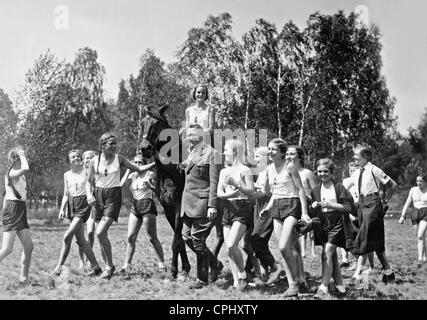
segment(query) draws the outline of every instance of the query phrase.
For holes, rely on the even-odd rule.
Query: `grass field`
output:
[[[30,214],[30,226],[35,245],[30,272],[31,285],[24,287],[18,285],[21,249],[19,241],[15,243],[14,252],[2,262],[0,277],[0,299],[83,299],[149,299],[160,300],[164,299],[191,300],[195,299],[254,300],[281,300],[287,287],[285,276],[273,286],[260,289],[251,288],[246,292],[238,292],[232,288],[232,278],[223,246],[219,257],[225,267],[217,282],[202,289],[194,291],[187,288],[187,284],[172,280],[166,275],[157,273],[157,263],[152,247],[142,229],[140,233],[134,258],[135,271],[128,276],[115,276],[110,280],[102,280],[98,278],[88,278],[75,272],[78,265],[77,249],[74,243],[67,262],[71,267],[58,278],[52,278],[50,275],[57,262],[62,242],[62,237],[67,227],[66,221],[32,219]],[[396,221],[401,214],[394,214],[394,217],[385,219],[386,237],[386,251],[396,274],[396,283],[386,285],[381,282],[381,272],[370,278],[369,284],[362,289],[348,286],[348,294],[341,299],[427,299],[427,264],[417,264],[416,238],[409,219],[403,226]],[[127,226],[127,217],[122,217],[112,227],[109,234],[112,243],[114,262],[118,270],[123,263],[125,255]],[[308,276],[309,287],[315,291],[320,283],[321,270],[320,265],[320,256],[313,258],[309,255],[304,261],[305,270]],[[158,216],[158,233],[164,249],[166,262],[169,268],[171,253],[171,230],[164,216]],[[278,261],[280,255],[273,235],[270,243],[273,253]],[[188,250],[192,268],[190,275],[195,277],[195,255]],[[345,282],[350,280],[353,271],[342,270]],[[94,247],[96,256],[101,259],[99,246],[97,240]],[[212,246],[215,235],[211,234],[207,244]],[[315,299],[311,294],[297,299]],[[379,260],[375,258],[376,268],[380,267]],[[330,299],[339,299],[331,295]],[[322,250],[318,247],[318,253]]]

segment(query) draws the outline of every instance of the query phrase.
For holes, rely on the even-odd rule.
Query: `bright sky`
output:
[[[223,12],[229,12],[233,18],[233,32],[236,39],[240,40],[242,35],[254,25],[256,19],[263,18],[276,24],[279,31],[287,21],[292,20],[301,28],[305,27],[308,16],[316,11],[327,14],[335,13],[340,9],[347,13],[355,10],[357,5],[367,5],[370,21],[378,25],[383,36],[383,71],[391,93],[397,100],[395,114],[398,118],[400,132],[407,135],[407,128],[416,126],[427,105],[427,20],[425,16],[427,5],[425,0],[279,0],[113,0],[44,0],[32,1],[16,0],[0,2],[0,32],[2,47],[0,66],[0,87],[12,95],[24,78],[25,73],[33,64],[36,58],[50,49],[57,56],[71,61],[79,48],[88,46],[98,51],[99,60],[106,69],[106,80],[105,87],[107,97],[116,99],[119,81],[138,71],[140,58],[147,48],[153,49],[162,60],[168,63],[174,61],[174,56],[178,46],[186,39],[187,33],[192,27],[200,27],[209,14],[216,15]],[[56,29],[55,24],[58,20],[59,12],[55,13],[55,9],[64,4],[68,8],[69,18],[69,29]]]

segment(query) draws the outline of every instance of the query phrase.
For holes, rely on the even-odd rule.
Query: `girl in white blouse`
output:
[[[15,239],[17,235],[21,242],[23,249],[21,264],[20,284],[29,284],[29,270],[33,248],[34,247],[27,220],[26,195],[27,185],[25,175],[29,170],[29,166],[23,149],[19,147],[9,151],[8,156],[9,167],[5,179],[5,193],[3,205],[3,216],[2,220],[3,228],[3,239],[0,251],[0,263],[7,256],[12,253]]]
[[[141,173],[133,172],[131,174],[129,168],[126,172],[121,181],[121,185],[129,184],[129,188],[132,193],[133,199],[132,207],[128,221],[128,229],[126,259],[120,273],[125,273],[130,271],[133,256],[135,252],[137,236],[143,223],[146,230],[148,238],[156,253],[159,267],[159,271],[167,271],[164,262],[164,255],[162,247],[157,235],[156,222],[157,213],[156,204],[156,196],[155,192],[157,184],[157,170],[154,168]],[[142,166],[149,162],[154,162],[154,158],[147,159],[142,157],[142,155],[136,155],[133,162],[138,166]]]
[[[69,152],[68,156],[70,164],[70,170],[64,173],[64,192],[58,217],[61,219],[66,218],[70,219],[70,225],[63,237],[63,244],[58,263],[53,272],[54,275],[58,276],[62,273],[63,266],[69,254],[73,237],[75,237],[79,246],[86,256],[91,265],[92,270],[88,275],[92,276],[101,274],[102,270],[98,263],[91,247],[85,239],[84,230],[84,224],[88,219],[91,212],[91,208],[87,201],[85,186],[86,180],[86,170],[83,166],[82,157],[79,150],[74,149]],[[67,206],[69,211],[67,216]]]
[[[88,204],[93,206],[92,211],[92,216],[97,224],[96,233],[102,250],[104,254],[104,260],[106,264],[105,271],[99,276],[104,279],[110,279],[116,270],[113,261],[111,243],[108,237],[108,231],[113,222],[118,220],[122,202],[122,198],[120,182],[120,167],[123,166],[133,171],[142,172],[153,167],[155,163],[142,166],[138,166],[125,158],[121,155],[116,153],[117,145],[116,138],[113,133],[107,132],[100,137],[99,144],[99,152],[98,156],[91,159],[89,163],[88,173],[86,185],[86,192]]]
[[[268,149],[268,156],[272,163],[267,168],[267,178],[272,196],[268,204],[259,214],[262,218],[270,213],[274,223],[274,232],[279,243],[279,249],[285,262],[285,269],[287,276],[289,287],[285,293],[285,297],[297,296],[299,292],[299,286],[297,274],[298,270],[297,259],[294,254],[293,249],[298,238],[293,236],[294,227],[297,221],[301,219],[308,222],[311,220],[307,212],[307,202],[306,197],[298,171],[293,163],[285,159],[286,151],[286,141],[276,138],[269,142]]]
[[[407,209],[411,206],[413,206],[412,216],[411,218],[413,226],[417,234],[418,244],[418,261],[423,262],[427,261],[426,254],[426,245],[425,238],[427,227],[427,194],[426,175],[419,175],[416,179],[417,186],[411,188],[407,199],[402,210],[402,214],[399,221],[402,225],[406,217]]]

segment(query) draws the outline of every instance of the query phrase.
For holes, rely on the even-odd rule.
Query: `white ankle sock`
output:
[[[322,284],[321,283],[318,289],[326,293],[328,293],[328,287],[327,287]]]
[[[246,279],[246,272],[244,271],[242,272],[238,272],[238,278],[241,279]]]
[[[388,276],[392,274],[393,272],[393,271],[390,267],[390,269],[384,271],[384,274]]]
[[[341,293],[345,293],[346,291],[344,286],[342,285],[336,285],[337,290]]]

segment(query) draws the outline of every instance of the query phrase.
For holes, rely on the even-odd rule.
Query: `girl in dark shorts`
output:
[[[159,263],[159,271],[167,271],[164,262],[164,256],[162,246],[157,236],[156,223],[157,210],[155,202],[156,198],[155,192],[157,184],[157,176],[156,169],[154,168],[143,173],[138,173],[134,172],[130,174],[130,169],[127,170],[121,181],[122,186],[129,182],[129,187],[133,197],[133,203],[128,222],[128,233],[127,240],[126,261],[119,273],[128,273],[131,269],[131,263],[135,250],[137,237],[142,224],[144,224],[148,237],[156,253]],[[136,155],[133,162],[137,165],[140,166],[154,161],[150,151],[146,152],[150,152],[150,156],[146,157],[141,155]]]
[[[316,217],[320,219],[321,223],[320,227],[314,230],[314,235],[315,245],[322,245],[322,282],[318,289],[318,296],[326,296],[328,293],[328,287],[332,276],[337,289],[342,295],[346,291],[344,286],[337,254],[337,247],[345,248],[346,244],[346,240],[343,222],[344,222],[343,215],[351,211],[351,195],[344,186],[332,180],[334,165],[330,158],[320,159],[317,163],[317,174],[321,182],[312,189],[311,194],[312,203],[310,207],[311,217]]]
[[[88,219],[91,212],[91,208],[87,202],[85,189],[86,175],[86,170],[82,164],[82,157],[79,150],[71,150],[68,155],[69,161],[71,166],[70,170],[64,173],[64,192],[61,206],[59,214],[60,219],[66,218],[70,219],[70,224],[69,228],[65,233],[63,239],[63,244],[60,255],[58,264],[52,273],[57,276],[61,274],[63,266],[68,256],[71,247],[72,239],[75,236],[79,246],[86,256],[91,265],[92,271],[87,275],[98,275],[102,273],[102,270],[98,264],[92,249],[89,245],[85,238],[83,225]],[[66,211],[68,205],[68,217]]]
[[[232,178],[235,181],[242,181],[248,189],[254,190],[252,172],[247,166],[243,165],[242,158],[244,155],[244,148],[241,142],[235,139],[231,139],[226,141],[224,148],[224,155],[226,167],[220,171],[217,192],[217,197],[223,200],[223,219],[222,221],[224,233],[224,241],[226,246],[234,281],[234,286],[240,290],[246,290],[248,284],[244,267],[243,255],[238,246],[239,242],[245,234],[246,230],[252,222],[252,211],[251,204],[247,196],[240,192],[239,187],[236,188],[229,183]]]
[[[88,242],[90,247],[93,248],[94,243],[95,231],[95,223],[91,215],[89,215],[89,217],[85,224],[86,224],[87,236]],[[83,152],[82,159],[85,172],[87,176],[87,174],[89,163],[92,158],[97,155],[96,151],[90,150],[86,150],[88,151]],[[79,263],[79,269],[83,269],[85,264],[84,253],[81,247],[79,245],[78,249],[80,262]]]
[[[264,217],[269,213],[273,219],[274,232],[279,242],[279,248],[285,263],[285,269],[287,276],[289,287],[283,296],[287,297],[297,296],[299,292],[299,283],[297,283],[297,259],[294,253],[295,241],[299,240],[295,234],[294,227],[297,221],[301,218],[309,223],[310,219],[307,212],[306,197],[298,171],[294,164],[285,160],[286,150],[286,144],[284,140],[276,138],[269,142],[268,149],[268,156],[272,163],[267,168],[267,179],[272,196],[267,205],[260,213],[260,217]]]
[[[26,177],[23,175],[29,171],[29,166],[23,149],[19,147],[9,151],[8,156],[9,167],[5,179],[5,193],[3,207],[3,218],[2,223],[4,228],[2,246],[0,250],[0,262],[13,251],[14,241],[17,235],[23,247],[21,262],[20,284],[25,284],[29,283],[29,270],[31,259],[31,255],[34,247],[30,232],[26,214]]]
[[[123,166],[133,171],[142,172],[151,168],[156,164],[152,163],[141,167],[132,163],[121,155],[116,153],[116,139],[114,134],[106,132],[102,135],[99,141],[99,152],[98,156],[93,158],[89,163],[88,173],[86,185],[86,194],[89,205],[93,206],[92,211],[92,215],[97,225],[96,232],[104,258],[106,265],[105,271],[101,274],[101,278],[110,279],[114,273],[115,269],[113,262],[111,244],[108,235],[108,231],[113,222],[118,220],[122,201],[120,182],[120,167]]]
[[[413,207],[412,214],[411,218],[412,224],[416,233],[418,242],[418,261],[423,262],[427,261],[426,252],[426,245],[425,238],[427,227],[427,194],[426,175],[418,175],[416,179],[417,186],[411,188],[406,201],[402,210],[402,214],[400,220],[399,218],[399,223],[403,224],[406,217],[406,212],[411,205]]]
[[[254,149],[255,161],[257,166],[258,176],[254,186],[254,190],[248,189],[245,184],[240,181],[229,180],[229,184],[239,188],[242,193],[248,195],[250,199],[255,199],[256,201],[254,206],[253,223],[254,226],[251,234],[250,245],[254,252],[256,257],[259,261],[261,274],[259,278],[254,277],[254,282],[255,286],[262,286],[272,284],[279,279],[281,271],[280,264],[277,263],[269,248],[269,242],[273,229],[273,220],[270,215],[263,218],[259,217],[259,212],[266,206],[269,201],[271,195],[269,191],[269,187],[266,183],[267,154],[268,148],[265,146]]]

